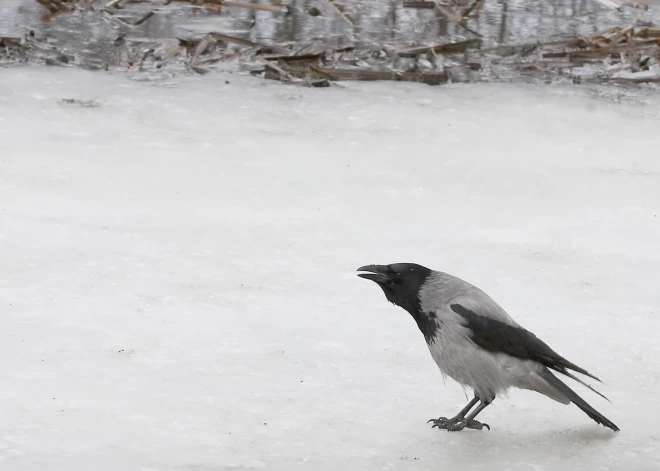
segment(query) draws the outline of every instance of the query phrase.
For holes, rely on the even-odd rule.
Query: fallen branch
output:
[[[223,6],[235,7],[256,10],[268,11],[275,13],[286,13],[287,11],[286,7],[280,4],[276,5],[268,5],[256,3],[233,0],[204,0],[200,1],[192,0],[167,0],[166,5],[173,2],[182,3],[189,3],[196,7],[204,7],[220,13]]]
[[[275,13],[281,13],[286,12],[286,9],[281,6],[275,5],[268,5],[253,3],[243,2],[231,0],[222,0],[221,5],[257,10],[268,11]]]
[[[137,21],[133,23],[133,27],[139,26],[156,14],[154,13],[156,12],[152,11],[148,13],[147,14]]]
[[[647,10],[649,9],[649,5],[645,3],[629,0],[623,0],[622,3],[623,5],[638,9]]]
[[[660,38],[660,27],[649,27],[642,29],[637,35],[637,37],[646,38]]]
[[[280,80],[292,82],[295,81],[294,77],[288,72],[283,69],[273,62],[266,59],[262,57],[257,57],[258,60],[263,63],[266,67],[271,69],[279,74]]]
[[[435,2],[428,0],[413,0],[411,1],[403,1],[403,8],[426,9],[435,9]]]
[[[468,39],[470,40],[461,41],[453,43],[449,43],[432,46],[426,46],[411,48],[399,51],[396,53],[401,57],[415,57],[421,54],[432,52],[438,54],[445,54],[462,53],[469,49],[480,48],[482,43],[482,39]]]
[[[326,76],[333,77],[333,80],[370,81],[384,80],[417,82],[435,85],[446,83],[449,79],[449,75],[445,72],[428,73],[406,72],[388,71],[365,69],[335,68],[329,68],[317,67],[318,71]]]

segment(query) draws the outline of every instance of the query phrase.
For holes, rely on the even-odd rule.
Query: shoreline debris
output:
[[[285,83],[309,86],[326,86],[333,82],[348,80],[361,81],[385,80],[418,82],[434,85],[452,82],[515,81],[536,78],[544,80],[567,78],[576,83],[591,82],[640,84],[660,82],[660,27],[611,27],[591,35],[558,41],[496,46],[483,48],[481,39],[475,38],[461,41],[404,47],[385,46],[372,48],[362,47],[327,48],[320,44],[269,46],[252,41],[219,33],[209,33],[198,39],[179,38],[177,46],[165,48],[157,42],[132,42],[122,33],[114,42],[118,67],[145,71],[162,69],[168,65],[182,64],[184,70],[201,74],[209,72],[214,65],[229,61],[239,70]],[[0,37],[0,63],[42,62],[49,65],[78,65],[74,56],[61,53],[55,46],[30,33],[21,38]]]
[[[53,38],[39,37],[32,31],[20,37],[0,37],[0,66],[29,62],[107,70],[113,68],[148,72],[165,71],[204,74],[214,69],[244,72],[289,84],[319,87],[346,80],[368,81],[377,80],[410,81],[436,85],[453,82],[563,81],[577,83],[592,82],[642,84],[660,83],[660,27],[647,23],[640,26],[611,27],[587,36],[580,36],[554,41],[491,45],[479,37],[457,37],[455,41],[440,41],[424,44],[387,44],[330,48],[324,43],[301,43],[267,44],[218,32],[176,38],[146,39],[131,31],[163,11],[139,9],[135,19],[125,17],[127,6],[135,0],[37,0],[51,15],[77,11],[93,12],[118,24],[118,33],[105,49],[113,52],[111,59],[88,58],[64,52]],[[251,0],[165,0],[160,5],[176,2],[190,4],[193,8],[235,6],[278,13],[287,7],[279,0]],[[471,0],[460,8],[451,9],[452,20],[458,25],[472,15],[478,15],[485,0]],[[445,8],[436,0],[403,0],[404,8]],[[352,25],[353,21],[335,0],[318,0],[324,2]],[[641,8],[645,4],[632,0],[624,0]]]

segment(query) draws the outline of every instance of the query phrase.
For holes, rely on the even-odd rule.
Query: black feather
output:
[[[555,388],[560,391],[573,403],[595,421],[615,431],[620,431],[619,427],[612,422],[596,410],[558,378],[551,373],[548,369],[543,369],[543,378]]]
[[[536,361],[556,371],[566,374],[566,368],[590,377],[600,382],[601,380],[587,371],[562,357],[532,333],[520,327],[516,327],[492,318],[479,315],[459,304],[451,304],[451,309],[466,320],[465,326],[472,331],[471,339],[474,343],[484,349],[493,352],[505,353],[521,359]]]
[[[599,395],[605,399],[609,402],[611,402],[608,398],[590,385],[583,381],[579,378],[569,372],[565,369],[561,369],[552,367],[550,368],[578,382],[592,391]]]

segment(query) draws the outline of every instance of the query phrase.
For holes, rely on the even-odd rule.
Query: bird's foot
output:
[[[447,429],[452,426],[457,424],[464,420],[462,417],[458,417],[450,418],[441,417],[437,419],[431,419],[426,423],[433,423],[432,428]]]
[[[449,431],[460,431],[466,428],[471,429],[478,430],[482,430],[484,427],[490,430],[490,426],[488,424],[479,422],[475,420],[464,419],[464,420],[455,423],[446,428]]]

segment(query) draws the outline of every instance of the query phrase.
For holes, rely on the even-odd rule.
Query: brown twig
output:
[[[335,0],[325,0],[339,15],[341,18],[351,25],[354,25],[354,20],[339,7],[334,1]]]
[[[466,19],[464,18],[458,13],[434,0],[436,10],[449,19],[457,26],[461,27],[467,31],[479,37],[483,37],[481,34],[467,27],[466,23]]]

